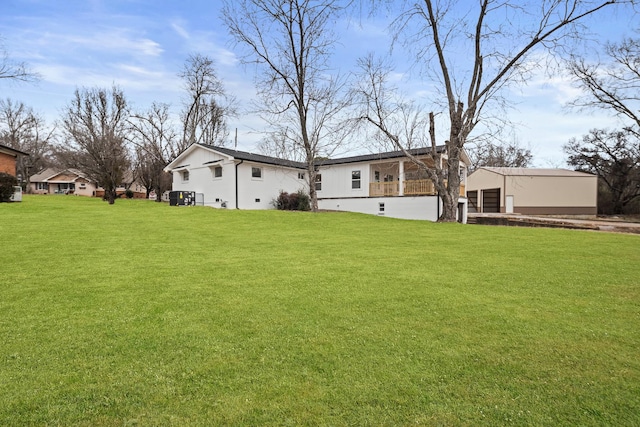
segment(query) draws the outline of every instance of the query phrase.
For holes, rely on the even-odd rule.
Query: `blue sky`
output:
[[[213,58],[227,91],[237,97],[241,107],[249,107],[249,102],[254,96],[252,68],[242,66],[219,18],[220,2],[215,0],[166,1],[162,0],[3,0],[0,4],[0,33],[4,47],[14,60],[27,62],[43,78],[36,84],[0,82],[0,97],[24,102],[51,122],[58,118],[60,111],[70,100],[76,87],[110,87],[113,83],[121,87],[135,108],[145,109],[154,101],[170,103],[175,113],[179,111],[182,93],[181,81],[177,75],[189,53],[199,53]],[[578,93],[561,74],[553,76],[534,75],[525,86],[507,96],[516,102],[516,108],[509,111],[509,120],[521,124],[514,129],[516,139],[533,150],[536,166],[563,166],[562,146],[570,137],[579,137],[593,127],[616,126],[615,121],[600,112],[596,114],[569,112],[562,105]],[[354,69],[356,59],[372,50],[387,51],[389,40],[384,17],[375,20],[360,19],[357,24],[343,25],[339,29],[343,43],[336,50],[335,62],[346,72]],[[640,27],[632,13],[600,15],[596,32],[601,39],[617,40],[622,34],[631,35],[632,29]],[[240,149],[254,151],[264,124],[255,116],[242,113],[231,121],[230,129],[238,128]],[[407,64],[400,63],[395,67],[402,85],[412,93],[418,94],[427,87],[417,74],[408,72]],[[395,58],[402,61],[402,50],[395,50]]]

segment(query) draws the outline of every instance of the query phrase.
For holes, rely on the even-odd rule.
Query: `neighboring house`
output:
[[[86,196],[96,196],[97,186],[88,179],[79,171],[73,169],[57,170],[59,169],[48,168],[30,177],[30,192],[34,194],[74,194]]]
[[[16,177],[16,162],[19,155],[29,156],[29,154],[0,144],[0,171],[11,175]]]
[[[52,168],[48,168],[30,177],[30,192],[34,194],[73,194],[85,196],[103,197],[104,189],[88,179],[83,173],[75,169],[69,169],[61,170]],[[146,188],[133,179],[133,174],[127,173],[121,184],[116,190],[117,194],[121,196],[126,192],[126,189],[132,189],[135,198],[146,198]]]
[[[401,151],[326,160],[319,165],[315,184],[319,209],[347,211],[390,216],[398,218],[436,220],[441,212],[441,203],[432,183]],[[269,209],[280,191],[293,192],[300,190],[307,191],[305,164],[231,149],[199,144],[193,144],[164,169],[173,173],[173,191],[193,191],[202,195],[202,203],[208,206],[247,209]],[[465,190],[466,166],[469,162],[465,153],[460,171],[462,182],[459,203],[459,221],[466,221],[466,205]],[[412,154],[426,162],[430,162],[430,148],[412,150]]]
[[[133,173],[129,171],[130,172],[125,173],[123,180],[116,189],[116,193],[118,197],[124,196],[129,188],[133,193],[133,198],[146,198],[146,187],[143,185],[135,178]],[[96,197],[104,197],[104,190],[102,187],[98,187],[95,193]]]
[[[597,175],[563,169],[508,168],[504,167],[481,167],[468,176],[467,195],[469,202],[469,212],[498,213],[541,214],[552,215],[597,215]]]

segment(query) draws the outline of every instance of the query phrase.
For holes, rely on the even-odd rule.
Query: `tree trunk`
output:
[[[310,206],[312,212],[317,212],[318,210],[317,194],[316,189],[316,177],[317,173],[314,165],[312,162],[308,162],[307,172],[308,174],[309,190]]]
[[[105,196],[107,200],[108,204],[112,205],[113,204],[114,204],[116,197],[116,190],[114,189],[105,189]]]

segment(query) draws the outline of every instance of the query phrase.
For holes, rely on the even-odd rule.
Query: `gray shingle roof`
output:
[[[354,156],[342,158],[323,160],[319,165],[327,165],[342,164],[372,161],[406,157],[405,153],[402,151],[394,151],[388,152]],[[432,152],[431,147],[421,147],[423,148],[418,148],[407,150],[411,155],[416,156],[426,155]],[[437,153],[442,153],[445,149],[445,145],[436,146]]]
[[[198,144],[200,146],[214,150],[233,157],[236,159],[243,160],[288,167],[299,169],[306,169],[306,164],[304,163],[257,154],[227,148],[204,144]]]
[[[212,149],[241,160],[252,161],[256,162],[290,167],[300,169],[306,169],[306,164],[302,162],[298,162],[267,156],[216,146],[204,144],[197,144],[207,148]],[[327,159],[318,162],[318,166],[355,163],[406,157],[403,151],[388,152],[362,155],[333,159]],[[415,148],[407,151],[414,156],[425,155],[431,153],[431,147]],[[441,145],[435,148],[439,154],[445,150],[445,146]]]

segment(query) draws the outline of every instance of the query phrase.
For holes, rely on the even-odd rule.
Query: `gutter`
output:
[[[235,193],[236,205],[236,209],[239,209],[238,190],[238,166],[242,164],[244,161],[245,160],[240,160],[240,162],[235,165]]]

